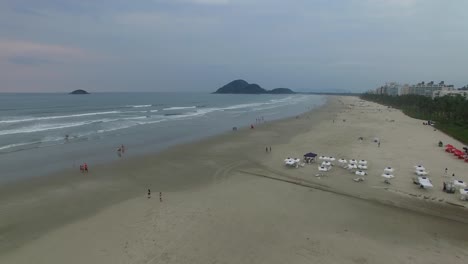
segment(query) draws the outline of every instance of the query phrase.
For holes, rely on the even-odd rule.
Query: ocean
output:
[[[2,168],[0,182],[6,182],[17,179],[43,175],[66,168],[75,167],[83,162],[90,164],[106,162],[118,159],[117,148],[123,143],[126,147],[125,157],[135,155],[158,152],[170,146],[199,139],[232,130],[233,127],[246,127],[259,122],[266,122],[296,115],[310,110],[323,104],[325,100],[323,96],[296,94],[292,95],[230,95],[199,93],[96,93],[87,95],[49,94],[0,94],[0,164]]]

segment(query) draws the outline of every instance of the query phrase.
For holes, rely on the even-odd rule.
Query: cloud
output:
[[[420,3],[420,0],[368,0],[368,2],[372,4],[376,4],[388,6],[399,7],[406,7],[404,8],[412,7],[418,4],[419,1]]]
[[[211,5],[224,5],[229,4],[230,0],[181,0],[181,2],[187,2],[196,4]]]
[[[0,61],[7,61],[11,63],[26,65],[37,65],[43,63],[61,62],[74,61],[78,61],[93,58],[90,54],[81,49],[73,47],[58,45],[45,44],[34,42],[11,40],[0,40]]]

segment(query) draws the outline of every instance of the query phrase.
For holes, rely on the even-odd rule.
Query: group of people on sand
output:
[[[119,157],[121,157],[123,153],[124,155],[125,151],[125,146],[122,144],[119,148],[118,146],[117,153]]]
[[[87,163],[83,163],[85,164],[80,165],[80,172],[83,173],[88,173],[88,167]]]

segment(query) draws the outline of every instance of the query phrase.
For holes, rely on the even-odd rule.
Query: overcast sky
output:
[[[93,92],[104,91],[213,91],[231,80],[241,78],[267,88],[286,87],[301,91],[342,89],[361,92],[390,81],[409,83],[435,80],[462,86],[468,84],[468,0],[0,0],[0,92],[67,92],[74,89],[85,89]]]

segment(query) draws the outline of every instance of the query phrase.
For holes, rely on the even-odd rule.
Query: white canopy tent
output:
[[[362,170],[366,170],[369,168],[365,165],[362,165],[360,163],[357,167]]]
[[[433,188],[433,186],[431,182],[428,177],[420,176],[422,177],[418,177],[418,181],[421,188]]]
[[[367,174],[367,173],[361,170],[359,170],[355,172],[356,175],[360,175],[363,176]]]

